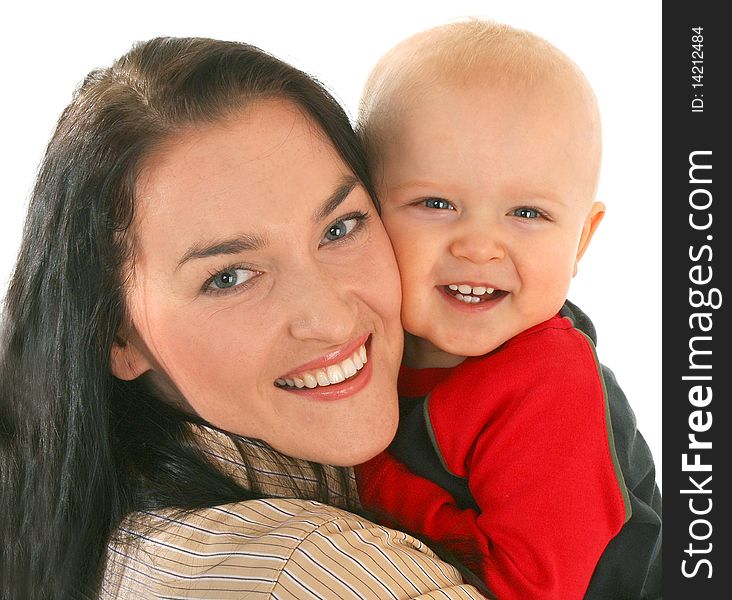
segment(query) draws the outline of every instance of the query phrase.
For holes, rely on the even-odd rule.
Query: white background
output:
[[[212,37],[250,42],[319,77],[355,116],[361,87],[371,67],[384,51],[408,35],[448,20],[471,15],[489,18],[533,31],[561,48],[583,69],[598,96],[604,129],[604,160],[598,198],[606,203],[608,212],[580,266],[569,296],[591,316],[599,332],[598,355],[615,373],[637,415],[639,427],[651,447],[660,476],[661,454],[661,0],[612,2],[507,0],[499,1],[438,0],[421,2],[366,0],[360,2],[205,0],[186,2],[123,0],[107,3],[68,0],[64,2],[12,3],[3,10],[0,40],[0,94],[2,189],[0,204],[0,290],[4,292],[18,246],[27,197],[45,145],[57,119],[76,86],[90,69],[108,64],[137,41],[160,35]]]

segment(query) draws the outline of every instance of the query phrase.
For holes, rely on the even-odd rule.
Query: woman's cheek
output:
[[[385,313],[398,320],[401,306],[401,286],[399,270],[389,238],[381,225],[376,230],[372,237],[369,251],[366,255],[371,255],[367,263],[368,272],[361,275],[361,279],[368,285],[371,294],[375,296],[377,302],[382,305]]]
[[[205,310],[201,307],[185,306],[174,304],[166,306],[161,302],[164,308],[161,312],[151,315],[148,328],[149,345],[161,367],[173,381],[184,395],[196,397],[209,386],[220,387],[228,382],[228,367],[241,356],[242,341],[239,337],[245,328],[244,317],[236,310],[217,311]]]

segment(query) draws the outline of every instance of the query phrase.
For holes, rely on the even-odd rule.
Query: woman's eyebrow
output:
[[[207,258],[219,255],[232,255],[247,251],[252,251],[260,249],[266,245],[266,239],[256,234],[242,234],[230,239],[196,244],[188,249],[179,261],[176,267],[176,271],[184,264],[189,261],[195,259]],[[317,223],[324,219],[331,213],[344,201],[359,182],[355,176],[346,176],[330,196],[315,210],[314,219]]]
[[[327,217],[343,202],[358,183],[360,181],[354,176],[350,175],[344,177],[340,185],[335,190],[321,205],[315,212],[313,218],[316,223],[321,221]]]
[[[266,245],[266,239],[258,235],[252,234],[242,234],[233,238],[209,243],[197,244],[188,249],[178,263],[175,270],[177,271],[184,263],[194,259],[206,258],[219,255],[224,255],[237,254],[244,251],[250,251],[259,249]]]

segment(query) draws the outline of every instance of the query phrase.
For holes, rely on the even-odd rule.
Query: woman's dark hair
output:
[[[123,298],[125,265],[132,264],[135,249],[130,227],[134,214],[135,182],[143,161],[173,135],[198,124],[218,121],[255,100],[275,98],[291,101],[318,125],[376,202],[363,151],[341,106],[321,85],[302,72],[255,47],[246,44],[198,38],[159,38],[138,44],[108,68],[93,71],[87,76],[60,118],[41,165],[31,198],[18,258],[5,300],[0,351],[0,596],[3,600],[95,597],[100,584],[106,546],[123,518],[130,512],[170,507],[186,510],[263,497],[252,472],[246,487],[212,465],[190,431],[191,416],[166,403],[142,377],[130,382],[114,379],[109,370],[110,351],[126,315]],[[318,479],[317,500],[331,502],[322,465],[310,464]],[[352,497],[338,502],[354,509]],[[246,461],[244,445],[232,437]]]

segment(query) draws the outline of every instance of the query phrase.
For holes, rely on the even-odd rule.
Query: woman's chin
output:
[[[364,463],[386,449],[394,438],[398,423],[398,412],[395,408],[393,415],[381,415],[378,421],[367,427],[361,426],[358,431],[354,431],[349,435],[338,435],[338,441],[334,440],[329,446],[326,459],[318,461],[337,466],[349,467]]]

